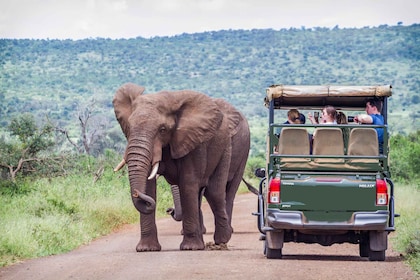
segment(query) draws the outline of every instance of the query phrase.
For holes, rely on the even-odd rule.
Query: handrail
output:
[[[286,124],[276,123],[272,123],[271,122],[270,127],[291,127],[316,128],[321,127],[321,128],[325,127],[350,128],[386,128],[389,126],[385,124],[383,125],[363,124]]]
[[[297,155],[289,154],[285,154],[274,153],[270,154],[270,157],[291,158],[335,158],[354,159],[387,159],[387,156],[381,154],[381,155],[376,156],[356,155],[316,155],[310,154],[312,155],[307,155],[295,154]]]

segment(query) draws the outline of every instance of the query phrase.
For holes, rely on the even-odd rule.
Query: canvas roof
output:
[[[327,105],[331,105],[339,109],[349,109],[364,108],[366,104],[366,99],[374,97],[382,99],[392,95],[392,85],[366,86],[342,86],[336,85],[316,86],[308,85],[304,86],[300,85],[273,85],[266,89],[265,105],[268,106],[269,102],[274,99],[274,104],[275,108],[321,108]]]

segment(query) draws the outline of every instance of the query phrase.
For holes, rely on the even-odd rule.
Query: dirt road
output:
[[[66,254],[31,260],[0,269],[0,279],[41,279],[45,280],[68,279],[223,279],[364,279],[415,279],[414,273],[403,263],[399,254],[388,248],[385,262],[370,262],[365,258],[358,257],[358,245],[335,245],[328,247],[317,245],[286,243],[283,249],[283,260],[269,260],[264,257],[262,241],[258,240],[260,235],[257,229],[256,218],[250,214],[256,210],[256,196],[252,194],[237,195],[235,202],[233,224],[235,231],[228,245],[228,250],[179,251],[181,223],[175,222],[171,218],[159,219],[158,224],[159,236],[162,247],[162,252],[136,253],[135,249],[139,236],[139,225],[130,225],[115,233],[97,240],[88,245]],[[205,236],[205,242],[211,242],[214,228],[212,215],[206,203],[203,207],[205,222],[208,232]]]

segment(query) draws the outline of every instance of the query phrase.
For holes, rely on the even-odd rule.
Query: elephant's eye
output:
[[[162,134],[166,133],[167,130],[165,126],[161,126],[159,130],[159,133]]]

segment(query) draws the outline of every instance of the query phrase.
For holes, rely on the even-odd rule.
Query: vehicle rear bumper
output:
[[[307,221],[307,220],[302,211],[287,211],[276,209],[267,209],[267,226],[269,227],[264,229],[267,230],[300,229],[327,230],[387,230],[387,226],[389,218],[389,212],[385,210],[380,210],[372,212],[355,212],[348,221],[340,221],[336,222],[324,221]]]

